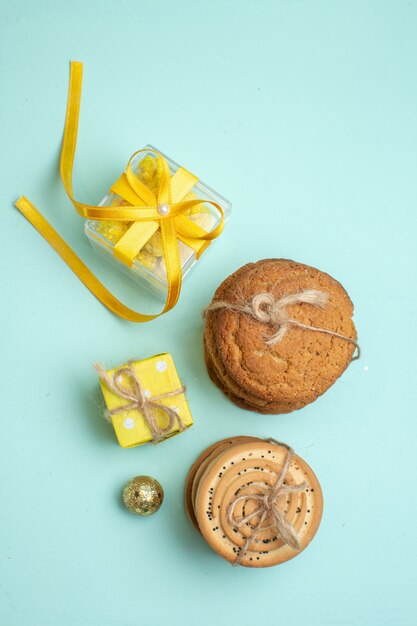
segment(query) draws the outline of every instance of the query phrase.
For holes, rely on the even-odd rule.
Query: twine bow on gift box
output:
[[[162,178],[156,194],[142,183],[131,168],[132,161],[142,150],[135,153],[128,162],[125,172],[113,186],[112,191],[122,197],[128,205],[118,206],[97,206],[84,204],[76,200],[73,195],[72,174],[76,146],[82,82],[82,63],[71,62],[66,120],[60,162],[60,174],[66,192],[77,211],[82,217],[95,220],[106,220],[126,222],[132,224],[113,249],[115,257],[128,266],[132,265],[134,258],[155,232],[160,229],[168,285],[165,305],[162,311],[155,315],[145,315],[128,308],[112,295],[42,216],[28,199],[23,196],[15,203],[17,207],[63,259],[90,291],[111,311],[129,321],[146,322],[156,318],[174,307],[181,291],[182,268],[178,245],[179,238],[195,250],[197,258],[212,240],[219,236],[224,226],[223,210],[219,204],[211,200],[193,199],[184,200],[186,196],[199,179],[182,167],[171,177],[167,160],[158,152],[152,149],[162,166]],[[185,216],[191,208],[203,204],[212,204],[220,214],[220,222],[211,232],[207,232]]]
[[[113,416],[127,411],[138,410],[143,416],[151,432],[153,443],[157,443],[163,440],[170,433],[176,424],[180,432],[184,431],[185,427],[178,413],[172,408],[161,403],[160,401],[166,398],[176,396],[185,393],[185,387],[181,387],[172,391],[150,397],[145,394],[131,361],[126,366],[115,371],[112,376],[107,373],[101,364],[97,363],[94,366],[100,378],[115,395],[127,401],[127,403],[121,406],[107,411],[107,416],[111,418]],[[157,411],[163,411],[168,418],[168,424],[163,427],[158,424],[155,413]],[[124,375],[130,383],[128,388],[122,383]]]

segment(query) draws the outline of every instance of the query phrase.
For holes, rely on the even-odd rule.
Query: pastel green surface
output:
[[[165,626],[174,620],[183,626],[364,625],[410,625],[415,622],[416,502],[415,491],[416,319],[417,3],[409,0],[177,2],[0,0],[2,274],[2,359],[0,622],[6,626]],[[188,280],[176,310],[149,325],[132,325],[109,314],[88,292],[12,205],[22,192],[32,199],[89,265],[132,306],[150,308],[152,300],[90,250],[81,222],[62,191],[57,166],[64,119],[69,59],[85,61],[85,78],[75,179],[76,196],[87,202],[98,202],[135,150],[151,142],[233,201],[233,214],[226,230]],[[292,415],[260,416],[233,407],[211,383],[203,365],[201,310],[222,278],[247,261],[272,256],[290,257],[328,271],[343,283],[354,301],[363,356],[322,399]],[[325,500],[323,523],[313,543],[303,554],[283,566],[261,571],[233,568],[216,556],[188,523],[183,507],[183,487],[187,470],[201,450],[219,438],[241,434],[276,437],[289,443],[308,461],[321,481]],[[165,351],[171,352],[185,385],[196,426],[157,447],[119,448],[111,427],[100,416],[102,396],[92,364],[96,359],[110,366]],[[125,482],[138,473],[156,476],[167,494],[160,512],[148,519],[139,519],[124,510],[120,495]]]

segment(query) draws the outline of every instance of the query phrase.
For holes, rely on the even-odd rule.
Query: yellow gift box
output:
[[[185,389],[180,380],[172,356],[168,353],[162,353],[140,361],[130,361],[121,367],[105,370],[101,365],[95,365],[100,379],[100,383],[107,409],[107,416],[112,423],[119,443],[123,448],[134,447],[149,442],[157,443],[165,439],[178,434],[192,425],[193,421],[185,395]]]
[[[130,169],[134,176],[131,180],[135,187],[141,186],[135,192],[124,173],[114,184],[99,205],[103,211],[109,208],[122,214],[132,203],[136,205],[144,204],[144,198],[148,198],[148,202],[157,197],[162,184],[164,175],[163,160],[168,167],[166,174],[170,177],[167,181],[171,187],[171,200],[173,204],[183,201],[185,209],[173,219],[175,230],[175,239],[169,243],[170,247],[178,248],[180,266],[183,281],[189,275],[204,252],[212,242],[210,233],[218,227],[223,219],[227,221],[231,210],[231,204],[217,192],[166,155],[149,144],[134,156],[130,163]],[[85,233],[94,249],[101,255],[158,298],[165,301],[169,285],[160,220],[128,222],[124,221],[87,219],[85,223]],[[170,211],[168,205],[164,208],[168,215]]]

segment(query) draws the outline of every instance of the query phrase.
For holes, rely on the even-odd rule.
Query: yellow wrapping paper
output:
[[[182,384],[179,378],[172,356],[168,353],[164,353],[139,361],[131,361],[131,366],[138,380],[146,398],[151,399],[156,396],[175,391],[182,388]],[[143,413],[139,408],[130,409],[110,416],[120,446],[125,448],[138,446],[153,440],[152,433]],[[159,399],[158,403],[169,407],[177,413],[182,425],[183,429],[189,428],[194,422],[184,393],[180,394]],[[109,389],[105,382],[99,380],[106,406],[109,412],[124,406],[128,404],[125,399]],[[169,420],[163,410],[153,408],[153,414],[159,427],[165,429]],[[180,432],[179,424],[175,423],[171,429],[164,433],[163,439],[176,435]],[[120,378],[122,386],[131,389],[131,382],[126,374],[122,373]],[[110,378],[118,371],[126,366],[121,366],[105,371]]]

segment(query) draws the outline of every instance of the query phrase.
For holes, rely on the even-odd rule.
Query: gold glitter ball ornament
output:
[[[143,516],[151,515],[158,511],[163,501],[164,493],[162,486],[157,480],[149,476],[137,476],[132,479],[125,487],[123,491],[123,500],[126,507],[133,513]]]

